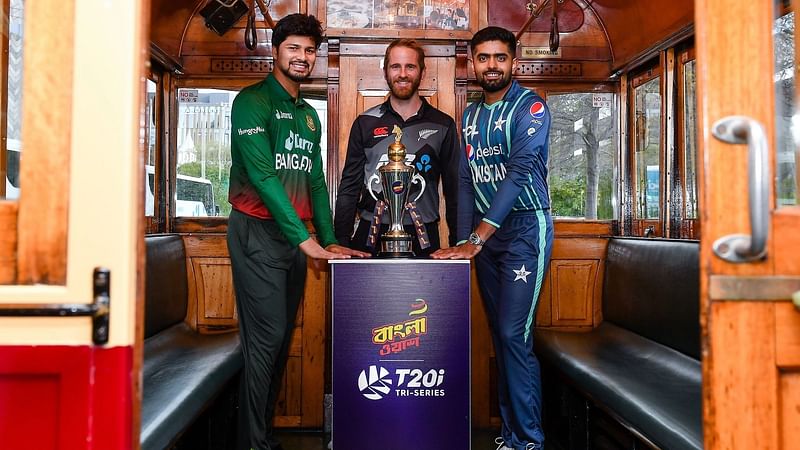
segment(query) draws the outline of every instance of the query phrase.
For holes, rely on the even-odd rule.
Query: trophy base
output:
[[[389,236],[383,235],[381,241],[381,250],[378,257],[389,258],[410,258],[414,256],[412,249],[412,241],[411,236]]]

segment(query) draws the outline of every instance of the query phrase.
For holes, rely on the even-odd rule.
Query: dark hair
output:
[[[405,47],[416,51],[418,58],[418,63],[421,71],[425,70],[425,54],[423,49],[415,39],[400,38],[391,42],[387,48],[384,57],[384,71],[388,71],[389,56],[392,49],[396,47]]]
[[[475,47],[480,44],[489,41],[499,41],[505,43],[509,49],[512,57],[516,56],[516,39],[513,33],[503,28],[494,26],[489,26],[478,31],[471,40],[470,45],[471,49],[474,51]]]
[[[285,16],[276,23],[272,33],[272,44],[273,48],[278,48],[282,42],[286,40],[287,37],[292,35],[309,37],[313,39],[316,47],[319,47],[323,39],[323,32],[320,21],[314,16],[300,13],[296,13]]]

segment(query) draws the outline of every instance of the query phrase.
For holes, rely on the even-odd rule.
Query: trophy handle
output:
[[[378,200],[372,188],[372,184],[377,181],[380,185],[380,179],[377,173],[375,173],[368,179],[367,186],[368,190],[373,199],[377,202]]]
[[[424,179],[419,173],[415,173],[413,177],[411,183],[416,185],[417,181],[421,183],[421,187],[419,192],[413,201],[416,202],[422,195],[425,190],[426,186],[426,183]]]

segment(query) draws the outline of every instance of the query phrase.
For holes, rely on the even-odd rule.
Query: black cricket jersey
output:
[[[451,238],[451,246],[455,243],[456,226],[459,158],[460,154],[457,130],[453,119],[432,106],[423,98],[420,110],[406,121],[392,108],[389,100],[362,113],[354,122],[350,133],[345,164],[337,195],[334,223],[335,235],[340,244],[349,245],[357,216],[371,222],[375,204],[367,189],[367,182],[380,167],[388,162],[387,150],[389,145],[395,141],[395,134],[390,134],[395,124],[403,130],[401,141],[406,147],[406,163],[414,166],[419,174],[425,179],[426,189],[417,202],[418,211],[425,224],[439,220],[439,198],[438,185],[441,178],[446,208],[446,218]],[[373,183],[372,188],[378,198],[382,200],[382,188],[379,183]],[[409,199],[415,198],[419,189],[418,185],[412,185]],[[389,224],[388,212],[384,212],[382,223]],[[411,220],[406,213],[404,220],[406,224],[411,224]]]

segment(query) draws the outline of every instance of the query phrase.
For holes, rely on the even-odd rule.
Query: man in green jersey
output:
[[[274,407],[287,357],[288,346],[306,277],[306,257],[325,260],[369,255],[338,245],[335,237],[320,153],[321,125],[316,111],[299,96],[300,83],[310,76],[322,38],[321,24],[314,16],[292,14],[277,22],[272,34],[274,71],[260,82],[241,90],[233,104],[231,118],[232,164],[230,176],[229,200],[232,206],[227,235],[238,312],[244,364],[240,393],[239,426],[239,448],[269,450],[282,449],[271,433]],[[313,219],[318,241],[311,238],[303,221]]]

